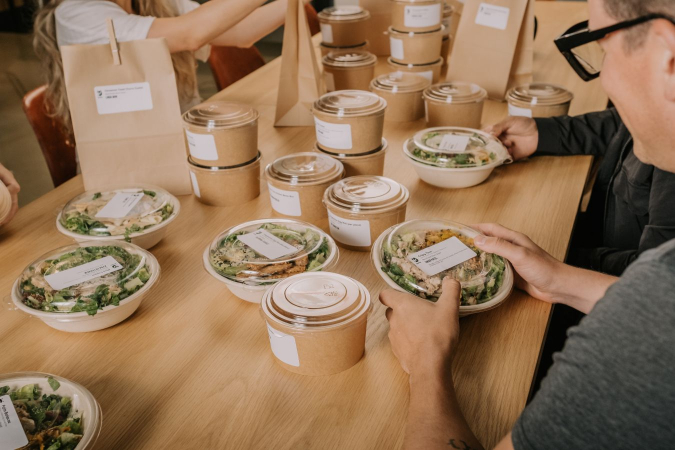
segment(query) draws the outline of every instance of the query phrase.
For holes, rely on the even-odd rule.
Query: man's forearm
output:
[[[565,304],[582,312],[587,313],[591,311],[595,305],[605,294],[608,288],[618,280],[617,277],[589,270],[573,267],[565,264],[557,275],[559,284],[554,295],[555,302]]]
[[[221,35],[214,39],[211,43],[215,45],[230,46],[246,48],[250,47],[258,41],[272,32],[284,24],[288,2],[285,0],[278,0],[258,8],[235,26]]]

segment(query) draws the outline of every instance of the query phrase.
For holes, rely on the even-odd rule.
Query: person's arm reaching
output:
[[[11,172],[0,163],[0,180],[7,188],[11,195],[12,203],[11,209],[8,215],[3,222],[0,222],[0,225],[4,225],[10,222],[18,210],[19,209],[18,202],[18,194],[20,190],[20,186]]]
[[[287,6],[287,0],[278,0],[257,9],[236,25],[224,33],[218,36],[209,43],[220,46],[230,46],[244,48],[250,47],[258,41],[279,27],[284,24]]]

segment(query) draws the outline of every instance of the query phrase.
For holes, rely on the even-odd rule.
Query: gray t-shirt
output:
[[[512,438],[515,449],[649,449],[675,449],[675,240],[671,240],[657,248],[644,253],[628,269],[577,327],[570,329],[564,349],[554,356],[554,363],[535,397],[517,421],[512,432]]]

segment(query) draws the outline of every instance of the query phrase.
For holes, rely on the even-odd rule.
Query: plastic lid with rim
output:
[[[174,214],[176,198],[163,189],[155,186],[145,185],[135,185],[112,188],[106,188],[96,191],[87,191],[71,199],[63,208],[60,214],[59,220],[62,226],[72,232],[84,235],[95,236],[119,236],[128,233],[141,233],[166,220]]]
[[[346,178],[332,185],[325,191],[323,199],[324,205],[329,205],[349,212],[370,214],[386,212],[404,205],[409,201],[409,191],[401,184],[393,180],[381,176],[367,175],[360,175]]]
[[[183,119],[185,123],[195,126],[202,127],[209,129],[222,129],[235,128],[245,126],[257,121],[259,114],[257,110],[247,105],[236,103],[220,101],[208,101],[195,106],[183,114]]]
[[[314,102],[313,107],[313,111],[315,111],[340,117],[354,117],[378,114],[383,114],[387,104],[385,100],[373,93],[367,91],[355,90],[344,90],[340,91],[335,91],[324,95]]]
[[[451,16],[452,15],[454,11],[454,7],[450,4],[446,2],[444,2],[443,7],[443,17],[446,18]]]
[[[344,21],[365,20],[370,17],[370,12],[358,6],[350,6],[346,5],[344,6],[338,6],[325,8],[320,12],[318,14],[319,19],[330,21]]]
[[[4,221],[9,214],[11,210],[12,206],[12,200],[11,195],[8,189],[4,184],[5,183],[0,182],[0,223]]]
[[[336,256],[331,253],[336,250],[331,238],[316,226],[303,222],[290,219],[262,219],[241,224],[223,231],[213,240],[209,247],[209,262],[217,274],[230,280],[250,285],[258,285],[277,281],[304,272],[321,270],[328,261],[332,261]]]
[[[513,162],[511,156],[499,140],[493,136],[479,130],[457,127],[437,127],[423,130],[404,143],[404,153],[412,159],[424,164],[445,168],[456,168],[461,169],[497,165]]]
[[[467,103],[480,102],[486,99],[487,95],[486,90],[475,84],[462,82],[444,82],[432,85],[423,92],[426,99],[446,103]]]
[[[390,66],[397,67],[419,68],[422,69],[429,68],[442,65],[443,61],[442,57],[436,61],[431,63],[423,64],[407,64],[394,61],[390,56],[387,60],[387,62]]]
[[[531,83],[515,87],[508,91],[506,97],[507,101],[520,103],[533,106],[537,105],[542,106],[560,105],[571,101],[574,97],[571,92],[564,88],[553,84],[545,83]]]
[[[317,272],[298,275],[280,282],[273,288],[267,291],[261,303],[261,309],[265,318],[287,327],[308,331],[336,328],[348,325],[367,315],[372,306],[368,290],[359,282],[351,278],[338,274],[326,272]]]
[[[417,92],[422,91],[429,86],[431,82],[425,77],[411,73],[394,72],[381,75],[372,80],[370,85],[372,89],[378,89],[394,93],[398,93]]]
[[[327,66],[336,67],[348,68],[375,65],[377,61],[377,57],[371,53],[366,51],[337,51],[333,52],[330,52],[322,58],[322,63]]]
[[[301,152],[285,156],[279,158],[265,168],[265,173],[267,177],[286,183],[294,185],[309,185],[320,184],[336,180],[342,177],[344,173],[344,167],[341,162],[329,156],[320,154],[313,152]]]
[[[143,289],[152,275],[149,261],[151,257],[148,252],[135,245],[120,241],[90,241],[58,248],[43,255],[24,269],[15,287],[17,297],[27,307],[40,311],[59,313],[87,312],[92,315],[107,306],[117,306],[122,300]]]
[[[487,302],[504,289],[512,288],[503,284],[507,263],[502,257],[479,250],[473,243],[473,238],[480,233],[469,227],[455,222],[442,220],[413,220],[396,225],[385,231],[380,248],[376,249],[383,272],[402,288],[423,298],[436,299],[442,294],[442,280],[448,276],[459,281],[462,287],[461,305],[469,305]],[[448,269],[432,275],[427,274],[410,260],[410,255],[444,241],[454,236],[478,255]]]

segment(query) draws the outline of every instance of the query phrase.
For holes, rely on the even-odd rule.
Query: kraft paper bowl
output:
[[[191,158],[187,160],[194,194],[201,203],[212,206],[228,207],[240,205],[256,198],[260,195],[261,154],[259,151],[256,159],[240,166],[226,167],[212,167],[199,165],[193,162]]]

